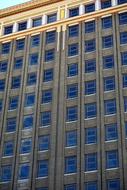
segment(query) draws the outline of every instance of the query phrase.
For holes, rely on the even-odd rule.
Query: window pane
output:
[[[72,77],[78,75],[78,64],[76,63],[71,63],[73,64],[69,64],[68,67],[68,71],[67,75],[68,77]]]
[[[23,22],[18,24],[18,31],[21,31],[27,29],[27,21]]]
[[[112,55],[107,55],[109,56],[104,56],[103,59],[103,68],[105,69],[109,69],[114,67],[114,56]]]
[[[52,102],[52,89],[47,89],[49,90],[43,90],[42,93],[42,103],[48,103]]]
[[[78,84],[74,84],[70,85],[67,85],[67,96],[68,100],[70,98],[76,98],[78,95]]]
[[[96,44],[95,39],[91,39],[93,40],[86,40],[85,43],[85,49],[84,47],[85,51],[86,52],[91,52],[96,50]]]
[[[106,167],[107,169],[111,168],[115,168],[119,167],[118,151],[117,150],[113,150],[111,151],[107,151],[106,154]]]
[[[96,103],[88,103],[90,104],[85,104],[85,116],[86,120],[87,118],[91,118],[96,117],[97,112],[96,107]]]
[[[55,31],[46,32],[46,44],[52,43],[55,42],[56,38],[56,31],[54,30]]]
[[[104,0],[106,1],[101,1],[101,8],[103,9],[108,8],[112,6],[111,4],[111,0]]]
[[[127,52],[121,52],[121,64],[123,65],[127,65]]]
[[[98,190],[97,182],[95,181],[90,181],[85,183],[85,187],[84,190]]]
[[[78,115],[77,110],[78,112],[77,107],[78,106],[74,106],[72,107],[68,107],[66,110],[66,115],[67,113],[66,117],[66,121],[76,121],[78,119]]]
[[[114,124],[109,124],[105,125],[105,140],[108,141],[112,140],[116,140],[118,137],[117,124],[116,123]]]
[[[32,36],[31,39],[31,47],[36,47],[40,45],[40,35],[34,35],[36,36]]]
[[[85,144],[92,144],[97,143],[97,128],[95,127],[91,127],[93,128],[86,128],[85,131]]]
[[[1,182],[4,182],[11,181],[12,171],[12,166],[10,165],[3,165],[2,167],[1,165],[0,179]]]
[[[43,126],[47,126],[51,125],[51,112],[49,111],[45,111],[47,112],[42,112],[41,114],[40,121],[40,125]]]
[[[112,17],[110,16],[108,17],[102,18],[102,29],[105,29],[113,27],[112,26]]]
[[[28,162],[27,164],[20,164],[19,167],[19,176],[18,176],[20,180],[28,179],[29,177],[30,170],[30,166]]]
[[[120,32],[120,44],[127,44],[127,32]]]
[[[23,127],[24,129],[28,129],[33,127],[33,115],[27,115],[23,117]]]
[[[79,51],[78,47],[78,43],[74,43],[76,44],[70,44],[68,47],[68,56],[73,56],[78,55],[78,51]]]
[[[3,152],[3,156],[12,156],[14,152],[14,142],[12,141],[8,141],[4,143]]]
[[[107,190],[120,190],[120,180],[118,179],[110,179],[112,180],[107,180]]]
[[[70,9],[69,12],[69,17],[72,17],[80,15],[79,14],[79,7],[75,7],[77,8]]]
[[[88,59],[90,60],[85,60],[85,73],[97,72],[96,71],[96,60],[94,59]]]
[[[85,93],[83,94],[88,95],[95,94],[96,92],[96,80],[92,80],[94,81],[89,81],[85,82]]]
[[[21,69],[23,64],[23,57],[16,57],[14,60],[14,69]]]
[[[73,26],[69,26],[69,37],[77,37],[79,34],[79,25],[75,25]]]
[[[51,23],[57,21],[57,13],[52,14],[47,16],[47,23]]]
[[[77,170],[77,160],[76,156],[68,156],[70,157],[66,157],[65,160],[65,171],[66,175],[68,173],[75,173]]]
[[[115,114],[116,112],[116,100],[114,99],[110,100],[105,100],[104,103],[105,115]]]
[[[38,150],[40,151],[44,151],[49,149],[50,143],[50,136],[48,135],[42,135],[44,136],[39,136],[38,141]]]
[[[95,11],[95,4],[93,3],[91,4],[85,5],[85,13],[89,13]]]
[[[6,122],[6,132],[14,132],[16,129],[16,118],[8,118]]]
[[[127,12],[123,12],[125,13],[120,13],[119,16],[119,23],[120,25],[125,24],[127,24]]]
[[[66,134],[66,147],[76,146],[77,144],[77,131],[67,131]]]
[[[35,100],[35,94],[26,94],[25,99],[25,107],[34,106]]]
[[[33,27],[41,26],[42,24],[42,18],[35,18],[37,19],[33,19]]]
[[[111,77],[105,77],[104,80],[104,91],[110,91],[115,89],[115,77],[113,76]]]
[[[92,171],[97,170],[97,153],[89,153],[91,154],[86,154],[85,157],[85,171]]]
[[[86,22],[85,25],[85,33],[88,33],[95,32],[95,21],[89,21],[91,22]]]
[[[37,177],[47,177],[48,175],[48,160],[40,160],[42,161],[38,161],[37,175]]]
[[[69,185],[64,185],[64,190],[76,190],[77,188],[76,189],[76,184],[67,184]]]
[[[0,61],[0,72],[6,72],[7,70],[8,64],[8,60],[2,60],[4,61]]]
[[[7,35],[12,33],[13,31],[13,25],[9,25],[11,26],[5,26],[4,29],[4,35]]]
[[[21,154],[30,153],[31,152],[32,144],[32,140],[30,137],[29,139],[25,139],[21,140],[20,153]]]

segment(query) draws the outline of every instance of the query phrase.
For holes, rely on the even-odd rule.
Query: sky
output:
[[[31,1],[29,0],[0,0],[0,9],[7,8],[8,7],[22,3],[24,3],[28,1]]]

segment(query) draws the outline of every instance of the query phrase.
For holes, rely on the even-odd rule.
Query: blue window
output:
[[[107,180],[107,190],[120,190],[120,180],[118,179],[111,179]]]
[[[78,64],[77,63],[73,63],[68,65],[67,75],[68,77],[72,77],[78,75]]]
[[[79,25],[72,25],[74,26],[69,26],[69,37],[77,37],[79,34]]]
[[[0,113],[2,110],[3,104],[3,100],[1,98],[0,100]]]
[[[85,104],[85,119],[92,118],[96,117],[97,113],[96,103],[87,103],[89,104]]]
[[[64,190],[76,190],[77,188],[76,189],[76,184],[66,184],[68,185],[64,185]]]
[[[120,44],[127,44],[127,32],[121,32],[120,35]]]
[[[12,33],[13,31],[13,25],[9,25],[11,26],[5,26],[4,29],[4,35],[7,35]]]
[[[42,18],[41,17],[33,19],[32,27],[33,25],[33,27],[37,27],[42,25]]]
[[[21,69],[23,64],[23,57],[16,57],[14,60],[14,69]]]
[[[3,43],[2,46],[2,54],[9,54],[11,45],[11,42],[6,42],[8,43]]]
[[[117,124],[115,123],[111,123],[113,124],[109,124],[105,125],[105,140],[108,141],[114,140],[118,139],[118,137]]]
[[[51,23],[57,21],[57,13],[52,14],[47,16],[47,23]]]
[[[97,181],[88,181],[90,182],[86,182],[85,185],[85,190],[98,190]]]
[[[95,21],[88,21],[90,22],[86,22],[85,25],[85,33],[88,33],[95,32]]]
[[[37,77],[37,73],[29,73],[27,79],[27,85],[35,85],[36,83]]]
[[[127,0],[118,0],[118,4],[122,4],[127,3]]]
[[[44,70],[44,74],[43,79],[44,82],[52,81],[53,79],[53,69],[46,69],[48,70]]]
[[[78,118],[78,113],[77,106],[72,106],[74,107],[68,107],[66,110],[66,121],[69,121],[67,122],[72,121],[76,121]]]
[[[123,65],[127,65],[127,52],[121,52],[121,64]]]
[[[10,165],[3,165],[2,167],[1,165],[0,179],[1,182],[4,182],[11,181],[12,171],[12,166]]]
[[[4,61],[0,61],[0,72],[6,72],[7,70],[8,64],[8,60],[2,60]]]
[[[52,102],[52,89],[50,89],[42,91],[42,103],[48,103]]]
[[[69,9],[69,17],[72,17],[80,15],[79,14],[79,7],[75,7],[77,8]]]
[[[51,50],[46,50],[45,53],[45,62],[53,61],[55,58],[55,50],[53,49],[49,49]]]
[[[64,172],[65,174],[72,173],[76,173],[77,169],[77,157],[75,156],[68,156],[70,157],[65,157],[65,168]]]
[[[117,150],[113,150],[111,151],[107,151],[106,154],[106,168],[108,169],[113,168],[115,168],[119,167],[118,151]]]
[[[38,141],[38,150],[41,151],[49,150],[50,142],[50,136],[48,135],[42,135],[44,136],[39,136]]]
[[[37,173],[37,177],[47,177],[48,175],[48,160],[40,160],[42,161],[38,161],[38,168]]]
[[[54,30],[55,31],[46,32],[46,44],[53,43],[55,42],[56,38],[56,31]]]
[[[32,36],[31,39],[31,47],[36,47],[40,45],[40,35],[34,35],[36,36]]]
[[[91,52],[96,50],[96,44],[95,39],[91,39],[93,40],[86,40],[85,43],[85,52]]]
[[[123,74],[123,88],[126,88],[127,86],[127,74]]]
[[[85,131],[85,144],[92,144],[97,143],[97,128],[95,127],[91,127],[93,128],[86,128]]]
[[[120,13],[119,16],[119,23],[120,25],[127,24],[127,12],[123,12],[125,13]]]
[[[113,27],[112,26],[112,17],[110,16],[108,17],[102,18],[102,29],[105,29]]]
[[[12,110],[17,109],[18,105],[18,101],[19,97],[17,96],[13,96],[15,97],[11,97],[9,101],[9,110]]]
[[[85,73],[86,73],[96,72],[96,59],[88,59],[90,60],[85,60]]]
[[[125,122],[125,135],[127,139],[127,122]]]
[[[116,114],[116,100],[115,99],[111,99],[109,100],[105,100],[104,103],[104,107],[105,115]]]
[[[23,117],[23,127],[24,129],[28,129],[33,127],[33,115],[27,115]]]
[[[37,65],[38,63],[38,53],[34,53],[30,55],[29,58],[29,64],[32,65]]]
[[[105,48],[109,48],[113,46],[113,36],[111,34],[110,36],[106,36],[102,37],[102,47]]]
[[[11,86],[12,89],[19,88],[20,88],[21,80],[21,76],[15,76],[17,77],[12,77],[12,81]]]
[[[20,154],[30,153],[31,152],[32,144],[32,139],[30,138],[26,139],[22,139],[21,142],[20,150]]]
[[[106,1],[101,1],[101,8],[103,9],[108,8],[112,6],[111,4],[111,0],[104,0]]]
[[[66,134],[66,147],[76,146],[77,144],[77,131],[75,130],[73,131],[67,131]]]
[[[95,11],[95,4],[93,3],[91,4],[85,5],[85,13],[89,13]]]
[[[14,142],[12,141],[8,141],[4,143],[3,154],[3,156],[12,156],[14,152]]]
[[[70,98],[76,98],[78,95],[78,84],[70,84],[72,85],[67,85],[67,96],[68,100]]]
[[[104,91],[110,91],[115,89],[115,77],[113,76],[111,77],[105,77],[104,80]]]
[[[26,30],[27,28],[27,21],[23,22],[22,22],[18,24],[18,31]]]
[[[19,165],[19,169],[18,178],[21,180],[28,179],[29,177],[30,171],[30,167],[29,163],[24,163],[26,164],[21,164]]]
[[[51,111],[45,111],[47,112],[42,112],[41,114],[40,121],[40,125],[43,126],[47,126],[51,125]]]
[[[78,55],[78,50],[79,52],[78,47],[78,43],[73,43],[75,44],[70,44],[68,47],[68,56],[73,56]]]
[[[20,40],[16,40],[16,51],[21,50],[23,50],[25,45],[25,39],[18,39]]]
[[[16,131],[16,118],[15,117],[13,118],[8,118],[6,122],[6,132],[12,132]]]
[[[35,100],[35,94],[33,93],[29,93],[31,94],[26,94],[25,101],[25,107],[34,106]]]
[[[91,80],[93,81],[89,81],[85,82],[85,95],[95,94],[96,92],[96,80]]]
[[[4,91],[5,87],[5,79],[1,79],[0,82],[0,92]]]
[[[97,170],[97,153],[88,153],[90,154],[86,154],[85,157],[85,171],[87,172],[88,171],[92,171]]]
[[[127,112],[127,96],[125,97],[124,98],[124,112]]]
[[[127,65],[127,52],[121,52],[121,64],[123,65]]]
[[[112,55],[107,55],[109,56],[104,56],[103,59],[103,68],[105,69],[109,69],[114,67],[114,56]]]

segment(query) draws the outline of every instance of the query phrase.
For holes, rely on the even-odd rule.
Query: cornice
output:
[[[30,10],[40,7],[48,5],[59,2],[63,1],[65,0],[31,0],[33,1],[29,1],[25,3],[24,3],[14,6],[0,10],[0,18],[2,18],[12,15],[16,14]]]

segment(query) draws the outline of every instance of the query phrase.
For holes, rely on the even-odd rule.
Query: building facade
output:
[[[33,1],[5,9],[0,11],[0,190],[127,190],[127,0],[51,0],[33,0]]]

